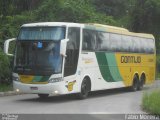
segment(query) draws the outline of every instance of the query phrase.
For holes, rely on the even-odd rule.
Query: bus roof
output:
[[[112,26],[100,24],[94,23],[90,23],[87,25],[91,25],[99,28],[103,28],[104,31],[113,33],[122,34],[130,36],[141,37],[150,38],[154,39],[154,36],[152,34],[140,33],[130,32],[129,30],[125,29],[126,28]]]
[[[130,32],[130,31],[126,29],[121,27],[117,27],[113,26],[100,24],[94,23],[82,23],[84,24],[79,23],[63,22],[40,22],[38,23],[31,23],[22,25],[21,27],[31,27],[46,26],[68,26],[83,27],[81,26],[85,27],[89,27],[91,29],[102,30],[102,31],[114,33],[127,35],[131,36],[140,37],[150,38],[154,39],[154,36],[151,34],[140,33]]]
[[[128,30],[124,28],[113,26],[105,25],[101,24],[97,24],[91,23],[90,24],[95,26],[98,27],[102,27],[106,28],[110,30],[114,30],[117,31],[115,30],[122,31],[128,32]]]
[[[46,26],[79,26],[79,27],[83,24],[76,23],[62,22],[40,22],[38,23],[30,23],[22,25],[21,27],[33,27]]]

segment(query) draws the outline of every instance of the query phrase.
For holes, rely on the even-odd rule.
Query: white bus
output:
[[[37,94],[41,98],[47,97],[50,95],[57,95],[77,93],[82,99],[87,97],[89,92],[92,91],[107,89],[125,87],[131,87],[135,91],[142,88],[145,83],[152,83],[155,79],[155,46],[154,37],[148,34],[132,33],[127,30],[123,28],[114,27],[105,25],[95,24],[80,24],[76,23],[54,22],[45,22],[43,23],[34,23],[26,24],[22,25],[19,33],[17,38],[6,40],[4,48],[5,53],[9,55],[13,55],[8,53],[9,45],[10,41],[16,41],[16,47],[14,56],[13,75],[12,73],[14,90],[18,92]]]

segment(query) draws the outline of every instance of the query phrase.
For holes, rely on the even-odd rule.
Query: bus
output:
[[[50,95],[56,95],[71,94],[75,93],[82,99],[86,98],[91,90],[92,91],[128,87],[133,91],[141,90],[145,84],[149,84],[153,83],[155,79],[156,57],[155,39],[152,34],[138,33],[131,32],[124,28],[117,27],[93,23],[79,24],[81,23],[53,22],[44,22],[40,23],[31,23],[22,25],[17,38],[6,40],[4,44],[4,52],[8,55],[14,56],[13,69],[12,77],[14,90],[18,92],[36,94],[41,98],[47,97]],[[14,55],[9,53],[9,44],[13,41],[17,42]]]

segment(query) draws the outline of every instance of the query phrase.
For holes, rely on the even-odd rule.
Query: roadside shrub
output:
[[[8,83],[10,80],[11,73],[10,64],[8,57],[3,53],[1,49],[0,50],[0,84],[3,83]]]
[[[146,93],[143,95],[142,104],[143,109],[148,112],[152,114],[159,115],[160,115],[160,89],[158,90],[156,90],[150,93]]]

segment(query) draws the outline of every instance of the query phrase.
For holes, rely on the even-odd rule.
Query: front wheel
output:
[[[88,79],[87,78],[83,78],[85,79],[82,81],[81,87],[81,91],[78,95],[79,100],[80,99],[84,99],[87,98],[88,95],[90,90],[90,83]]]

